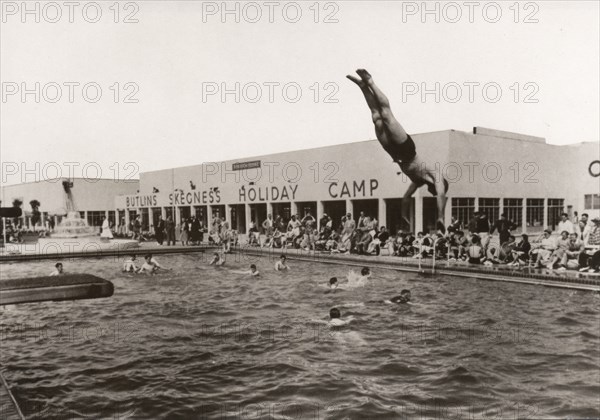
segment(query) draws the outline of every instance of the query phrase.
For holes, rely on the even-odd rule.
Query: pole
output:
[[[4,217],[2,218],[3,224],[3,246],[6,247],[6,218]]]

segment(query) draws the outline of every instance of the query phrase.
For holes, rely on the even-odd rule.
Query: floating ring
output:
[[[598,164],[600,167],[600,160],[595,160],[590,163],[588,170],[589,172],[592,177],[600,177],[600,172],[594,173],[592,169],[592,168],[594,164]]]

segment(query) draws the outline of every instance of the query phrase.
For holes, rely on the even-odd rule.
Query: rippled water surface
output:
[[[208,267],[199,255],[158,255],[159,262],[175,270],[152,277],[121,274],[121,263],[113,258],[64,261],[66,271],[93,273],[114,282],[115,294],[109,299],[17,305],[2,308],[1,367],[25,414],[37,418],[126,418],[275,419],[530,418],[598,417],[600,388],[600,299],[596,293],[450,277],[433,278],[374,268],[369,286],[328,295],[320,285],[333,276],[344,278],[351,267],[290,261],[291,273],[274,273],[272,261],[265,257],[257,262],[262,274],[258,279],[233,272],[249,265],[229,261],[226,268]],[[47,262],[2,264],[3,278],[46,275],[53,267]],[[331,330],[323,322],[334,305],[355,318],[349,327]],[[380,301],[393,296],[405,287],[411,290],[414,306],[386,305]]]

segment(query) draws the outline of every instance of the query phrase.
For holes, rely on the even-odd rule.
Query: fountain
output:
[[[89,226],[85,220],[81,218],[80,213],[75,211],[69,211],[66,218],[62,220],[51,235],[53,239],[60,238],[79,238],[97,236],[93,228]]]
[[[28,245],[20,247],[19,253],[29,253],[33,252],[46,254],[50,253],[64,254],[62,253],[85,252],[122,251],[131,248],[135,248],[139,246],[138,242],[130,239],[112,239],[100,238],[94,227],[89,226],[86,220],[81,218],[80,213],[75,208],[72,192],[73,183],[70,179],[62,182],[66,197],[66,210],[67,214],[56,227],[54,232],[48,237],[43,237],[39,238],[34,250]]]

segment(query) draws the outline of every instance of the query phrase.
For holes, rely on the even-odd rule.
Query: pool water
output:
[[[158,262],[174,270],[154,276],[121,274],[122,261],[115,258],[64,260],[65,271],[96,274],[115,283],[115,296],[106,299],[2,306],[1,367],[25,415],[34,418],[110,418],[285,419],[388,419],[417,418],[486,419],[599,417],[600,375],[600,297],[595,293],[445,276],[426,277],[374,267],[367,286],[328,294],[322,285],[335,275],[342,280],[353,267],[290,260],[291,272],[279,273],[273,270],[274,260],[264,257],[254,260],[262,274],[257,279],[234,271],[247,269],[251,261],[229,261],[223,269],[210,266],[201,254],[157,255]],[[2,264],[2,278],[48,275],[54,264],[45,261]],[[339,307],[343,318],[354,317],[349,326],[332,329],[325,324],[330,308]],[[381,301],[398,294],[403,288],[411,289],[414,305],[388,305]]]

